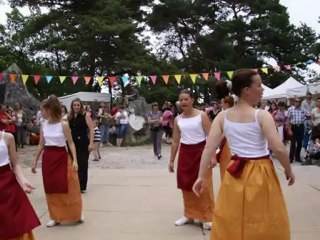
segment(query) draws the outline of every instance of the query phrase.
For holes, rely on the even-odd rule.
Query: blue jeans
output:
[[[109,125],[107,125],[101,124],[100,126],[101,138],[101,142],[104,143],[108,143],[109,141]]]
[[[124,138],[127,128],[127,125],[129,124],[121,124],[117,127],[116,132],[117,139],[121,139]]]

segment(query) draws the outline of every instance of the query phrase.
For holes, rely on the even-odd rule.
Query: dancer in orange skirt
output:
[[[25,193],[31,193],[33,187],[25,177],[17,158],[16,149],[14,138],[10,133],[0,132],[0,217],[0,240],[34,240],[32,230],[41,224]]]
[[[226,169],[230,161],[231,155],[229,146],[225,137],[224,137],[220,145],[220,151],[217,155],[217,162],[219,162],[220,172],[220,176],[221,180],[223,179],[225,172]],[[226,82],[221,82],[217,84],[217,89],[216,89],[219,94],[218,98],[220,99],[221,97],[221,106],[224,112],[225,111],[234,106],[234,98],[230,95],[229,94],[229,90]]]
[[[192,191],[192,187],[197,178],[200,164],[201,155],[205,145],[207,135],[211,124],[209,119],[205,113],[193,108],[194,99],[192,97],[191,92],[187,90],[183,90],[180,94],[179,99],[183,113],[176,118],[174,123],[173,138],[169,168],[169,172],[174,172],[174,162],[179,146],[180,146],[178,162],[177,175],[178,188],[182,190],[184,205],[184,216],[175,222],[175,225],[180,226],[191,222],[196,219],[202,222],[204,229],[211,229],[211,223],[214,206],[214,202],[212,180],[212,170],[207,168],[207,176],[205,180],[207,186],[199,199]]]
[[[239,98],[238,105],[219,114],[213,123],[201,161],[199,176],[193,187],[194,193],[200,196],[203,190],[204,180],[207,175],[207,170],[213,155],[215,159],[215,148],[219,145],[221,137],[224,134],[229,144],[232,157],[222,182],[213,218],[214,224],[211,237],[212,240],[268,240],[272,239],[279,240],[290,240],[290,231],[287,210],[278,178],[272,162],[269,157],[268,142],[284,168],[286,177],[289,185],[293,184],[295,178],[290,167],[288,152],[278,136],[273,118],[267,111],[253,108],[261,99],[263,91],[261,77],[255,71],[248,69],[235,71],[232,81],[232,90]]]
[[[36,174],[36,166],[41,153],[43,152],[42,161],[42,169],[43,181],[50,218],[47,227],[51,227],[61,223],[79,222],[83,222],[84,219],[82,215],[82,201],[80,191],[80,186],[77,173],[78,168],[77,157],[75,148],[68,123],[62,119],[61,112],[61,106],[57,97],[55,96],[50,96],[42,105],[42,115],[46,120],[42,126],[40,136],[40,142],[38,146],[32,172]],[[66,146],[66,142],[67,142],[72,154],[72,159],[68,154]]]

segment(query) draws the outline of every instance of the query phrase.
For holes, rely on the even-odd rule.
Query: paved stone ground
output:
[[[85,223],[72,226],[59,226],[52,228],[46,228],[45,224],[49,218],[43,190],[41,174],[31,175],[29,165],[36,147],[29,147],[19,150],[19,157],[23,164],[25,173],[37,189],[30,196],[31,201],[42,223],[35,231],[37,239],[52,240],[82,239],[103,240],[135,240],[159,239],[192,240],[205,240],[210,239],[210,232],[202,230],[199,225],[188,225],[180,227],[174,227],[173,222],[182,215],[182,195],[176,188],[176,178],[174,174],[169,174],[167,170],[167,163],[170,152],[169,145],[163,145],[163,159],[159,160],[153,157],[151,146],[145,146],[125,148],[102,148],[101,151],[103,159],[99,162],[90,161],[88,193],[83,194]],[[291,187],[286,186],[284,175],[277,162],[276,167],[287,203],[290,219],[292,236],[292,240],[320,240],[320,167],[293,165],[296,176],[296,184]],[[216,198],[220,183],[219,168],[214,168],[214,187]]]

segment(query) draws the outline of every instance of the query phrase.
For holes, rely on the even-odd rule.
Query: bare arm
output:
[[[209,132],[205,148],[204,149],[201,159],[199,174],[199,179],[204,179],[206,176],[208,167],[210,167],[212,161],[211,161],[213,158],[213,162],[216,163],[216,150],[220,144],[221,140],[223,136],[222,126],[223,126],[224,113],[219,113],[212,123],[211,128]]]
[[[70,150],[73,158],[73,166],[76,171],[77,171],[78,167],[78,164],[76,151],[74,143],[72,138],[71,131],[70,127],[69,126],[68,122],[64,121],[63,123],[62,121],[63,131],[68,144]]]
[[[170,162],[174,163],[176,156],[180,143],[180,141],[181,133],[177,123],[177,117],[174,122],[173,133],[173,139],[172,143],[171,148]]]
[[[39,158],[43,150],[45,142],[43,134],[43,130],[41,125],[40,132],[40,138],[39,143],[36,150],[35,155],[35,157],[33,161],[32,170],[33,173],[36,173],[36,169]]]
[[[202,121],[202,125],[205,133],[208,137],[210,130],[211,126],[211,122],[209,118],[205,112],[202,112],[201,115]]]
[[[290,166],[289,156],[288,152],[281,140],[277,132],[275,124],[272,118],[268,112],[263,110],[259,113],[259,119],[261,123],[262,132],[263,134],[267,139],[270,146],[272,150],[275,154],[277,158],[285,170],[286,176],[292,175],[291,164]]]
[[[93,123],[91,118],[88,113],[87,115],[86,113],[85,120],[86,118],[86,123],[89,129],[89,133],[90,145],[93,145],[94,137],[94,132]]]

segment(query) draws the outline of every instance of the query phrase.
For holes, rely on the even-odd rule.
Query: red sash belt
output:
[[[246,163],[247,162],[251,160],[258,160],[269,159],[269,155],[264,156],[260,157],[252,158],[248,158],[240,157],[236,155],[233,155],[231,158],[231,160],[234,160],[232,164],[227,168],[227,170],[232,176],[236,178],[240,178],[242,174],[244,167]]]
[[[68,154],[66,148],[67,147],[45,146],[43,155],[42,166],[43,179],[44,185],[45,193],[68,193]]]

